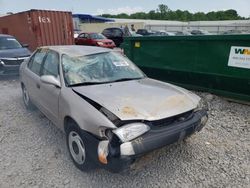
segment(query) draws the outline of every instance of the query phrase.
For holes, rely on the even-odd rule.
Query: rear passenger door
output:
[[[28,63],[28,67],[25,74],[26,76],[26,87],[28,91],[30,97],[33,103],[35,103],[38,108],[40,108],[40,99],[39,95],[40,89],[40,81],[41,67],[47,53],[47,51],[42,49],[38,50],[37,51],[37,52],[33,55]]]
[[[40,80],[40,96],[41,106],[43,113],[55,124],[59,123],[58,122],[58,110],[59,112],[58,106],[60,91],[61,89],[55,86],[50,84],[44,83]],[[41,76],[48,75],[52,76],[59,80],[60,82],[59,65],[59,54],[53,50],[49,50],[42,66],[41,71]]]

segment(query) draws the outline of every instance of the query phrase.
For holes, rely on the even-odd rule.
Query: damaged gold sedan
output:
[[[148,78],[145,74],[128,59],[122,55],[109,49],[95,47],[77,46],[50,46],[37,49],[30,58],[21,65],[20,70],[20,77],[24,103],[28,109],[33,105],[37,106],[51,121],[66,133],[66,140],[70,155],[74,163],[80,170],[87,171],[98,166],[117,172],[127,167],[134,162],[135,159],[148,152],[183,139],[202,129],[207,121],[207,110],[202,108],[200,98],[196,95],[182,88],[173,85]]]

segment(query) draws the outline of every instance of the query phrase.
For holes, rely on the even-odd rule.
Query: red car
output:
[[[75,44],[78,45],[82,45],[97,46],[109,48],[113,48],[116,47],[115,43],[111,40],[106,38],[104,35],[97,33],[80,33],[76,39],[75,37]]]

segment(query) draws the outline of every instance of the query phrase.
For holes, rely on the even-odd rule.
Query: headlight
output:
[[[98,45],[104,45],[104,43],[102,42],[97,42]]]
[[[4,65],[4,63],[0,58],[0,64],[3,65]]]
[[[133,123],[126,125],[122,127],[118,128],[114,130],[113,129],[113,133],[117,135],[120,139],[122,142],[126,142],[134,139],[150,130],[149,126],[145,124],[141,123]]]

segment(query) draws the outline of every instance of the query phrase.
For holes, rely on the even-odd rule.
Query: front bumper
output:
[[[184,138],[189,136],[196,132],[201,130],[204,126],[206,124],[201,122],[202,118],[205,117],[207,118],[207,114],[206,110],[200,110],[202,111],[195,112],[193,116],[193,117],[186,121],[180,123],[176,123],[166,127],[158,128],[160,129],[151,130],[145,134],[138,138],[130,142],[130,144],[124,143],[127,146],[123,149],[127,151],[121,151],[121,155],[123,153],[129,155],[140,155],[161,147],[165,146],[184,139]],[[120,147],[122,148],[123,143]],[[133,148],[129,148],[129,146],[131,147]]]
[[[112,156],[112,152],[108,157],[108,161],[107,168],[116,171],[120,171],[117,169],[123,169],[134,161],[134,159],[142,155],[151,151],[173,143],[182,140],[196,132],[200,131],[204,126],[206,122],[208,116],[206,110],[201,110],[193,113],[192,117],[185,121],[181,122],[174,123],[168,126],[155,129],[152,129],[143,135],[129,142],[123,143],[120,146],[119,150],[120,155]]]

